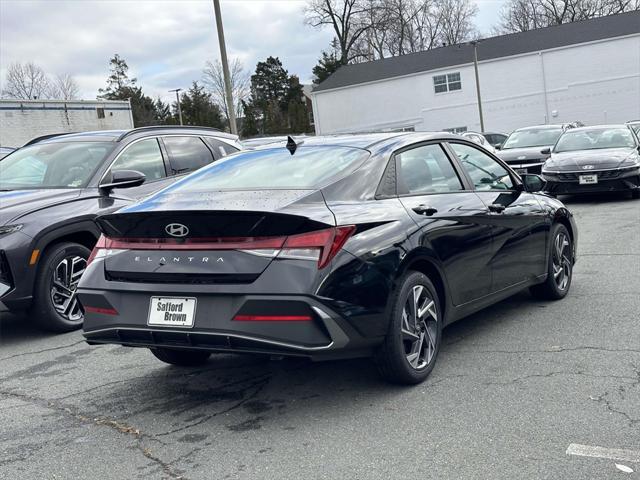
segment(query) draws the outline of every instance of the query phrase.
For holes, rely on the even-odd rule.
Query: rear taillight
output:
[[[108,251],[123,250],[237,250],[256,255],[286,259],[301,259],[318,261],[318,268],[324,268],[336,255],[356,229],[353,225],[335,227],[284,237],[253,237],[233,238],[229,237],[211,238],[198,238],[181,240],[162,238],[157,239],[147,238],[118,239],[101,236],[88,259],[88,265],[95,259],[105,257]]]
[[[102,234],[98,240],[91,253],[87,261],[87,266],[93,262],[97,257],[102,256],[106,252],[107,244],[107,239]]]
[[[319,268],[324,268],[336,255],[348,239],[355,231],[355,226],[350,225],[348,226],[342,226],[290,236],[286,240],[278,258],[302,259],[317,260]]]

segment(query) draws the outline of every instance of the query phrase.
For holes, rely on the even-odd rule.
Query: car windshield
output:
[[[81,188],[86,186],[94,172],[113,148],[114,144],[110,142],[54,142],[56,143],[37,144],[20,149],[0,161],[0,190],[31,189],[60,188]]]
[[[562,135],[554,149],[555,152],[563,152],[581,150],[603,149],[612,148],[633,148],[635,145],[631,131],[627,128],[621,127],[616,128],[597,128],[582,130],[569,131]]]
[[[554,145],[563,132],[563,128],[557,127],[559,128],[535,128],[515,131],[509,135],[502,147],[503,150],[509,149],[535,147],[551,146]]]
[[[188,192],[202,192],[218,190],[266,189],[312,189],[328,183],[353,171],[370,155],[368,151],[356,148],[331,146],[299,147],[293,155],[284,147],[242,152],[228,157],[198,171],[164,191],[177,193]]]

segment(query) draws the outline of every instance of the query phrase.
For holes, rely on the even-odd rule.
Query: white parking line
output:
[[[577,444],[570,444],[566,451],[566,455],[572,455],[588,457],[599,458],[640,463],[640,451],[620,449],[615,449],[596,446],[592,446]]]

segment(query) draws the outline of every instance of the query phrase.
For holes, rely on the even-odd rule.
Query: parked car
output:
[[[464,137],[480,145],[484,148],[490,152],[494,154],[496,153],[496,149],[481,133],[469,131],[461,134]]]
[[[572,127],[568,124],[559,124],[557,125],[543,125],[521,128],[512,132],[502,146],[497,155],[510,166],[515,169],[517,173],[529,173],[540,174],[542,165],[550,155],[541,153],[541,151],[554,145],[563,132]]]
[[[482,132],[482,134],[493,147],[499,150],[509,136],[502,133],[490,132]]]
[[[640,139],[640,120],[635,120],[633,121],[626,122],[628,123],[626,124],[631,126],[631,127],[634,131],[637,137],[638,136]]]
[[[9,147],[0,147],[0,160],[8,155],[14,151],[15,151],[15,148]]]
[[[143,201],[97,219],[103,234],[93,252],[77,292],[86,312],[84,334],[89,344],[118,344],[149,348],[160,361],[178,365],[203,364],[212,352],[257,352],[325,359],[374,355],[382,374],[393,382],[416,383],[425,379],[435,364],[444,326],[528,287],[540,298],[563,299],[570,287],[578,233],[572,216],[560,201],[536,192],[544,185],[538,175],[517,176],[507,165],[472,142],[457,135],[441,133],[394,133],[308,138],[302,146],[293,141],[240,152],[204,168]]]
[[[547,183],[546,191],[553,194],[567,194],[618,191],[630,191],[634,198],[640,198],[640,142],[631,125],[605,125],[572,129],[564,133],[550,152],[551,156],[544,164],[542,174]]]
[[[90,132],[49,137],[21,148],[0,162],[0,310],[17,311],[31,309],[30,317],[48,330],[65,331],[81,327],[83,315],[76,296],[77,283],[86,266],[86,261],[100,233],[94,219],[98,214],[113,211],[166,186],[185,174],[241,148],[236,137],[205,128],[187,127],[146,127],[125,131]]]

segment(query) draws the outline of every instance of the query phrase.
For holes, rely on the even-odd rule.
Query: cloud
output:
[[[167,100],[173,99],[168,89],[189,87],[192,81],[200,79],[205,62],[219,58],[219,51],[212,0],[0,0],[0,87],[9,63],[33,61],[52,74],[70,73],[79,81],[82,98],[94,99],[98,89],[105,86],[109,60],[116,52],[128,62],[131,75],[138,78],[138,83],[147,94]],[[333,36],[330,29],[316,30],[303,23],[304,0],[221,0],[228,56],[240,58],[249,72],[253,71],[257,62],[272,56],[278,56],[290,73],[298,75],[304,83],[311,80],[311,71],[323,49],[327,49]],[[501,0],[476,0],[481,8],[491,12]]]

